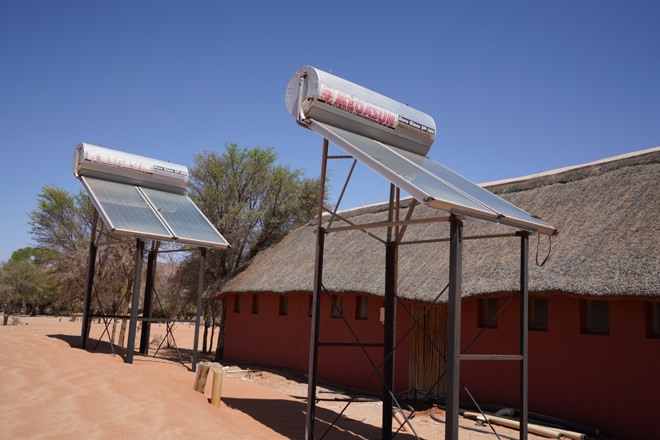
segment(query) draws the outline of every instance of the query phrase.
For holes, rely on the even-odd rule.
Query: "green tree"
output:
[[[272,147],[242,148],[235,144],[227,143],[224,152],[207,151],[193,156],[194,166],[190,169],[189,195],[232,246],[225,251],[208,253],[207,257],[205,285],[210,287],[206,291],[212,295],[219,292],[224,282],[238,271],[259,252],[275,244],[295,229],[303,225],[315,216],[320,190],[320,179],[306,177],[303,170],[291,168],[287,165],[277,164],[277,155]],[[197,286],[199,256],[191,254],[180,267],[178,279],[182,286]],[[223,324],[222,319],[216,353],[217,360],[222,356]],[[219,313],[219,317],[224,315],[224,302]]]
[[[18,308],[25,306],[28,308],[28,313],[36,313],[37,309],[49,305],[56,293],[54,281],[46,268],[42,266],[38,250],[29,247],[20,249],[14,252],[9,260],[3,264],[0,279],[0,297],[4,313],[3,320],[3,325],[7,325],[9,316]]]
[[[37,196],[37,208],[28,214],[33,238],[38,245],[43,263],[51,272],[56,280],[58,293],[55,303],[60,310],[71,312],[81,309],[86,285],[86,275],[88,264],[89,246],[94,208],[88,196],[81,191],[75,195],[57,186],[45,186]],[[135,249],[133,245],[127,246],[106,246],[98,248],[96,266],[95,289],[106,313],[117,308],[123,297],[123,303],[128,303],[126,293],[131,291],[133,279],[133,257]],[[112,234],[104,229],[103,236],[112,238]],[[92,306],[98,306],[96,300]]]
[[[70,312],[80,308],[85,282],[93,206],[87,196],[80,191],[76,196],[57,186],[45,186],[37,196],[37,208],[28,214],[33,238],[41,250],[45,265],[50,269],[57,281],[59,295],[57,299],[58,305]]]

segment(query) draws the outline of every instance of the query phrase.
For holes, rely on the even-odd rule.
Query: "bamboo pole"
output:
[[[221,397],[221,393],[223,377],[223,372],[222,368],[213,371],[213,380],[212,391],[211,404],[217,407],[220,407]]]
[[[528,432],[530,433],[552,438],[559,438],[564,437],[576,440],[585,440],[587,435],[580,433],[558,428],[552,428],[534,424],[528,424]],[[520,429],[520,422],[518,421],[496,416],[487,415],[488,422],[515,429]],[[463,417],[485,421],[486,421],[480,413],[469,412],[465,412]]]
[[[393,416],[394,418],[399,424],[405,432],[409,433],[414,434],[414,432],[411,428],[410,421],[406,419],[405,415],[397,408],[393,408]]]

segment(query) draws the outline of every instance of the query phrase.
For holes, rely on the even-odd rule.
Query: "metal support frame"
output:
[[[460,368],[460,338],[461,314],[462,266],[463,222],[453,215],[450,222],[450,245],[449,268],[449,300],[447,339],[448,337],[447,356],[448,376],[447,381],[446,424],[445,439],[450,440],[458,440],[458,431]]]
[[[528,347],[529,293],[528,289],[529,275],[529,232],[521,231],[520,272],[520,350],[522,357],[520,364],[520,440],[527,440],[528,422]]]
[[[144,248],[145,242],[141,239],[136,239],[135,272],[131,308],[128,337],[125,362],[131,364],[133,360],[137,323],[141,285],[142,275],[142,270],[144,258]]]
[[[89,335],[89,317],[91,308],[93,284],[95,268],[96,255],[97,247],[95,243],[96,235],[96,231],[98,220],[98,212],[94,210],[92,221],[90,243],[89,248],[88,265],[87,278],[82,321],[81,344],[81,348],[86,350],[86,345]]]
[[[463,387],[473,401],[472,396],[460,379],[460,360],[503,360],[519,362],[520,374],[520,440],[527,440],[528,412],[528,286],[529,231],[463,237],[463,216],[453,212],[449,217],[412,220],[411,216],[415,205],[414,200],[404,221],[399,220],[400,201],[398,188],[391,183],[388,221],[357,225],[337,214],[337,207],[332,211],[323,207],[328,153],[328,141],[324,138],[321,183],[318,214],[314,283],[310,347],[305,440],[315,440],[314,431],[318,353],[318,347],[360,347],[363,351],[366,346],[383,347],[383,361],[377,366],[371,360],[374,371],[365,382],[363,386],[377,374],[383,383],[382,439],[390,440],[393,436],[392,408],[400,407],[393,394],[395,350],[417,324],[421,317],[416,318],[404,307],[414,322],[411,328],[396,345],[396,324],[397,294],[398,246],[449,241],[449,282],[432,304],[448,289],[448,301],[447,356],[440,352],[447,366],[446,421],[445,439],[458,440],[459,426],[458,420],[460,388]],[[322,291],[330,295],[323,286],[323,257],[325,234],[344,231],[359,230],[369,235],[385,245],[385,295],[384,302],[385,314],[383,343],[361,343],[344,317],[345,322],[355,339],[354,343],[338,342],[319,342],[320,307]],[[462,257],[464,240],[503,238],[521,236],[520,275],[520,354],[508,354],[492,355],[463,353],[475,342],[473,341],[461,352]],[[407,225],[435,223],[450,222],[450,237],[445,238],[402,242]],[[375,236],[366,230],[373,228],[387,228],[387,241]],[[325,437],[351,402],[355,400],[362,387],[355,394],[321,437]],[[330,213],[330,222],[327,229],[322,227],[322,215],[324,211]],[[329,228],[334,218],[346,222],[349,226]],[[513,298],[498,313],[498,315],[512,302]],[[378,372],[382,366],[382,375]]]
[[[197,306],[195,324],[195,328],[193,352],[192,372],[196,372],[199,332],[200,323],[201,317],[202,299],[204,282],[204,273],[206,252],[206,248],[200,248],[200,263],[198,287],[197,302]]]
[[[116,318],[129,319],[129,328],[125,359],[125,363],[132,363],[135,350],[135,342],[137,330],[137,322],[140,321],[142,326],[140,338],[139,353],[147,355],[149,350],[150,326],[152,322],[165,322],[167,326],[167,333],[173,337],[172,328],[175,322],[195,322],[195,337],[193,350],[192,371],[196,370],[202,297],[204,289],[204,275],[206,248],[200,247],[200,266],[197,296],[197,311],[195,320],[189,320],[158,318],[152,318],[153,298],[155,293],[162,313],[164,311],[154,287],[154,275],[158,253],[190,251],[190,248],[163,251],[159,250],[160,242],[155,242],[148,256],[145,290],[143,315],[139,316],[140,295],[145,248],[145,241],[139,238],[129,241],[114,241],[102,243],[96,243],[97,237],[104,235],[101,231],[97,231],[98,219],[98,212],[95,208],[93,215],[90,240],[86,287],[84,299],[83,320],[81,335],[81,348],[85,350],[89,337],[90,319],[96,317],[103,318],[106,328],[100,338],[107,332],[109,341],[112,349],[112,343],[109,334],[107,318]],[[91,313],[93,299],[91,294],[95,291],[94,277],[97,249],[102,246],[122,245],[136,242],[135,266],[130,315],[118,315],[116,309],[107,315],[103,310],[97,293],[96,297],[99,302],[100,315]],[[181,356],[175,341],[175,346],[182,364]],[[155,356],[160,348],[159,346],[154,355]]]
[[[398,248],[393,236],[392,225],[388,229],[385,259],[385,297],[384,304],[385,314],[384,319],[383,356],[384,362],[383,366],[382,419],[382,428],[381,439],[386,440],[392,439],[392,416],[393,400],[392,393],[394,382],[394,367],[395,355],[394,350],[396,327],[396,307]],[[390,202],[388,220],[392,222],[394,207],[394,197],[395,187],[391,184],[390,191]]]
[[[148,256],[145,289],[143,305],[143,319],[141,319],[142,323],[140,345],[139,352],[148,356],[151,324],[150,318],[152,317],[152,305],[154,282],[154,276],[157,254],[154,250],[154,246],[152,246],[152,250]]]
[[[325,196],[325,186],[329,144],[327,139],[323,140],[322,167],[320,181],[320,190],[319,203],[317,217],[316,240],[314,286],[312,305],[312,316],[310,342],[310,349],[308,373],[308,389],[306,413],[306,423],[305,440],[314,440],[316,386],[317,376],[318,352],[318,337],[320,316],[320,296],[322,288],[323,258],[325,231],[322,226],[323,207]]]

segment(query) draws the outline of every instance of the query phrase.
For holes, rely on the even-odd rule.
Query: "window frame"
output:
[[[366,295],[356,295],[355,318],[357,320],[368,320],[369,301],[369,297]]]
[[[498,297],[490,297],[486,298],[477,298],[477,327],[479,328],[498,329],[498,317],[496,317],[492,323],[488,325],[492,317],[498,314],[499,310],[499,304]]]
[[[529,303],[528,315],[529,319],[528,324],[528,330],[533,331],[538,331],[547,332],[549,329],[549,302],[547,297],[529,297]],[[537,317],[539,303],[546,303],[543,307],[546,316],[542,319],[545,321],[545,326],[540,326],[536,323],[534,318]]]
[[[652,339],[660,339],[660,301],[646,301],[645,305],[646,323],[646,337]]]
[[[253,294],[252,296],[251,313],[254,314],[259,314],[260,310],[260,295],[258,294]]]
[[[610,309],[609,305],[610,301],[601,299],[580,299],[580,326],[581,334],[590,335],[610,336]],[[602,306],[606,304],[607,314],[607,318],[606,322],[607,330],[601,330],[592,328],[595,326],[594,319],[602,319],[602,316],[597,317],[591,316],[599,311],[594,308],[597,306]]]
[[[288,314],[288,307],[289,299],[288,295],[284,294],[283,294],[279,296],[278,316],[287,316]]]
[[[343,295],[334,294],[332,296],[330,317],[334,319],[338,319],[342,317],[343,313]]]

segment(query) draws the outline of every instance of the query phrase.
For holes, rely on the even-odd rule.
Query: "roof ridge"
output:
[[[544,177],[555,176],[567,172],[601,165],[641,156],[643,155],[660,151],[660,146],[623,154],[590,162],[582,164],[564,167],[524,176],[482,183],[478,184],[483,187],[497,186],[512,183],[518,183],[537,178]]]

